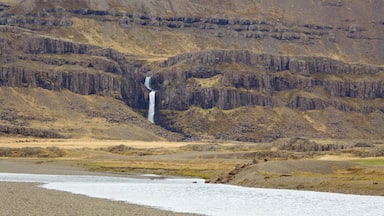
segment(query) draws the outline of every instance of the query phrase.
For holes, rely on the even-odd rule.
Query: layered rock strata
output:
[[[217,107],[223,109],[231,109],[243,106],[256,105],[273,107],[282,105],[292,108],[304,110],[321,109],[332,106],[344,111],[358,111],[369,112],[375,110],[364,107],[355,108],[342,99],[350,100],[357,99],[366,101],[384,98],[384,67],[360,64],[352,64],[321,57],[307,57],[279,56],[253,53],[248,51],[235,51],[215,50],[199,53],[188,54],[170,58],[162,63],[164,69],[153,76],[159,90],[159,98],[163,101],[159,105],[159,109],[187,110],[191,105],[206,108]],[[190,67],[187,71],[180,68]]]

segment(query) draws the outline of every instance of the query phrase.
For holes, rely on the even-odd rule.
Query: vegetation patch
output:
[[[150,148],[146,149],[140,148],[135,148],[122,144],[120,145],[103,148],[100,149],[100,150],[118,154],[129,155],[145,156],[146,155],[161,155],[173,153],[175,152],[171,150],[163,148]]]
[[[212,77],[206,78],[194,78],[194,79],[197,83],[200,88],[209,88],[216,87],[220,86],[220,85],[222,81],[222,75],[217,75]]]
[[[66,138],[66,137],[60,134],[55,131],[51,130],[47,130],[30,128],[18,126],[0,125],[0,136],[3,132],[3,134],[12,135],[16,135],[31,136],[43,138]]]
[[[207,160],[199,160],[185,161],[169,160],[165,161],[155,160],[135,160],[131,159],[126,161],[104,161],[84,162],[83,166],[90,171],[107,172],[135,173],[146,174],[148,173],[162,175],[178,176],[197,177],[207,179],[217,175],[222,174],[229,171],[235,166],[235,162],[227,162],[223,161],[219,162]]]
[[[54,146],[51,147],[42,148],[40,147],[28,147],[18,148],[0,147],[0,157],[31,157],[48,158],[52,158],[63,157],[67,154],[64,150]]]
[[[377,165],[384,166],[384,157],[379,157],[381,158],[372,158],[358,159],[353,161],[357,163],[359,164],[366,165]]]

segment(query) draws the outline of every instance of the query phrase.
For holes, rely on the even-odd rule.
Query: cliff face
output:
[[[112,57],[97,50],[101,48],[59,39],[40,36],[35,36],[29,32],[15,27],[0,27],[1,31],[3,35],[11,35],[11,37],[3,37],[1,42],[2,64],[0,68],[0,85],[11,87],[23,87],[34,88],[39,87],[50,90],[59,91],[63,89],[67,89],[75,93],[86,95],[91,94],[110,96],[117,98],[121,98],[121,75],[125,69],[121,68],[122,63]],[[16,34],[24,34],[22,37]]]
[[[304,57],[278,56],[262,54],[257,54],[247,51],[226,51],[216,50],[207,52],[184,55],[170,58],[161,64],[165,68],[154,75],[154,81],[158,86],[161,103],[157,106],[161,109],[185,110],[192,106],[207,108],[217,107],[223,109],[232,109],[238,107],[250,105],[256,105],[273,107],[278,105],[302,110],[323,109],[329,106],[333,106],[344,111],[371,111],[376,110],[365,107],[353,108],[341,99],[354,99],[365,101],[384,98],[384,92],[383,67],[359,64],[351,64],[326,58],[314,57]]]
[[[59,71],[49,72],[35,71],[23,68],[15,67],[2,67],[0,71],[0,82],[2,86],[15,87],[24,87],[33,88],[40,87],[46,89],[58,91],[63,89],[67,89],[75,93],[86,95],[91,94],[95,94],[108,96],[112,96],[117,98],[121,98],[120,93],[120,81],[118,78],[100,73],[96,74],[89,73],[82,71]]]
[[[152,88],[156,90],[156,123],[166,128],[192,137],[207,136],[223,139],[258,141],[289,137],[350,138],[382,138],[382,121],[384,109],[384,45],[382,36],[384,32],[383,1],[344,1],[325,0],[316,2],[303,0],[286,1],[280,0],[263,1],[257,0],[221,1],[185,0],[169,1],[163,0],[99,1],[51,1],[33,0],[4,2],[0,1],[0,87],[41,88],[59,92],[65,89],[77,94],[106,96],[121,100],[144,116],[148,105],[148,90],[142,85],[146,76],[152,76]]]

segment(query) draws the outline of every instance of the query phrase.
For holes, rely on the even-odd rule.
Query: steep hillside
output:
[[[247,49],[255,52],[290,55],[309,55],[330,57],[348,61],[379,64],[383,64],[384,55],[382,51],[384,47],[383,40],[384,19],[382,13],[384,9],[384,3],[379,0],[368,1],[350,0],[327,0],[317,1],[295,0],[288,1],[280,0],[263,1],[259,0],[221,1],[210,1],[202,0],[190,1],[186,0],[170,1],[139,0],[121,1],[114,0],[88,1],[61,1],[25,0],[11,7],[2,6],[6,9],[3,13],[0,23],[41,31],[45,34],[91,44],[112,47],[120,51],[145,58],[157,59],[187,52],[216,48],[227,49]]]
[[[108,0],[75,1],[11,0],[0,0],[0,85],[3,92],[14,91],[25,92],[12,96],[19,97],[29,93],[29,89],[48,94],[44,89],[54,91],[49,93],[61,98],[63,92],[80,98],[107,101],[117,107],[122,105],[121,101],[145,117],[148,105],[148,91],[143,85],[145,76],[152,76],[152,86],[156,91],[156,124],[189,137],[204,137],[252,141],[258,141],[289,137],[382,139],[384,127],[384,26],[384,1],[336,0],[308,1],[304,0],[275,0],[267,1],[255,0],[225,1],[187,0],[132,0],[128,1]],[[151,129],[148,133],[163,134],[158,127],[149,125],[143,117],[135,121],[127,121],[126,124]],[[65,130],[43,121],[31,123],[30,128],[54,128],[55,132]],[[23,113],[22,104],[7,107],[3,112]],[[22,115],[17,114],[14,121],[3,120],[5,125],[16,127]],[[76,109],[80,113],[87,113],[89,103]],[[81,115],[76,119],[87,119],[86,115]],[[62,101],[59,107],[65,107],[67,102]],[[46,106],[43,100],[39,106]],[[75,131],[72,136],[81,135]]]
[[[0,99],[1,103],[0,112],[0,136],[13,136],[17,135],[41,137],[42,138],[76,138],[111,139],[121,139],[151,141],[168,139],[173,140],[182,139],[179,135],[171,133],[146,121],[146,119],[136,113],[120,101],[107,97],[92,95],[87,96],[75,94],[67,90],[55,92],[38,88],[29,89],[25,88],[16,88],[2,87],[0,90]]]

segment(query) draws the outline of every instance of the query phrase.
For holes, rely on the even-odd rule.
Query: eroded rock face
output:
[[[127,58],[126,55],[110,48],[104,48],[57,38],[49,37],[33,34],[27,30],[16,27],[8,26],[0,26],[0,31],[5,35],[10,35],[10,37],[0,37],[0,51],[2,54],[0,69],[0,86],[15,87],[34,88],[38,87],[55,91],[59,91],[67,89],[75,93],[86,95],[90,94],[94,94],[113,97],[124,101],[131,107],[143,109],[147,107],[147,103],[145,95],[146,91],[142,86],[142,79],[144,75],[139,69],[141,66],[140,62]]]
[[[67,89],[73,92],[84,95],[93,94],[109,96],[121,99],[121,76],[128,68],[124,66],[127,61],[124,55],[116,51],[88,45],[55,38],[44,37],[32,34],[16,27],[10,27],[6,26],[0,28],[4,34],[11,34],[12,38],[3,38],[0,42],[2,57],[0,69],[0,86],[37,88],[38,87],[51,90],[58,91],[63,89]],[[19,33],[27,35],[22,38],[17,38]],[[18,43],[14,42],[18,39]]]
[[[86,95],[91,94],[95,94],[120,98],[120,82],[119,78],[107,74],[101,73],[96,74],[78,71],[51,71],[53,72],[36,71],[24,68],[13,67],[9,68],[3,67],[0,70],[0,83],[2,86],[17,87],[26,87],[33,88],[40,87],[46,89],[58,91],[63,89],[67,89],[75,93]]]
[[[353,110],[353,108],[343,104],[337,99],[342,98],[356,98],[364,100],[384,98],[384,82],[381,78],[384,71],[384,67],[358,64],[350,64],[326,58],[277,56],[253,53],[248,51],[230,51],[217,50],[209,52],[197,53],[173,57],[163,63],[164,70],[154,74],[154,81],[158,86],[160,100],[159,109],[187,110],[191,105],[206,108],[217,107],[223,109],[232,109],[238,107],[250,105],[268,106],[272,107],[284,105],[291,108],[304,110],[323,109],[329,106],[333,106],[344,111]],[[291,96],[281,98],[280,92],[291,92]],[[231,69],[231,65],[241,65],[241,68]],[[182,70],[177,68],[188,67],[192,68],[188,70]],[[176,68],[171,70],[168,68]]]
[[[147,105],[145,94],[145,89],[142,89],[142,79],[144,75],[139,69],[142,63],[136,60],[128,58],[127,55],[111,48],[106,48],[56,37],[44,36],[33,31],[15,26],[23,26],[22,23],[16,22],[14,27],[11,23],[0,27],[0,31],[2,35],[0,38],[0,53],[2,54],[0,70],[0,86],[25,87],[34,88],[38,87],[58,91],[65,89],[81,94],[96,94],[106,96],[111,96],[118,99],[122,99],[130,106],[137,108],[144,109]],[[55,9],[46,13],[59,13]],[[31,20],[35,15],[30,13]],[[32,25],[40,25],[36,23]]]

